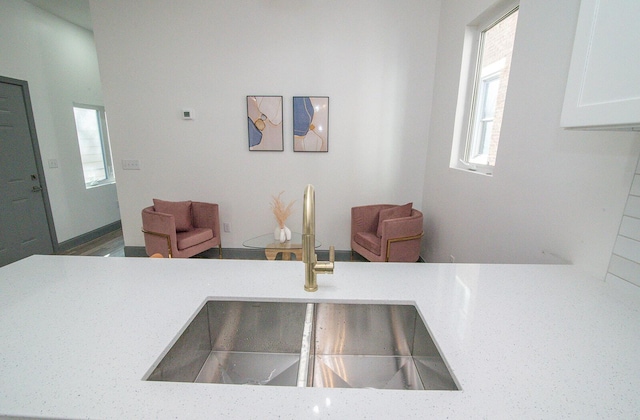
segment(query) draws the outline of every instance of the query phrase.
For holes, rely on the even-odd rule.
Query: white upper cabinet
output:
[[[561,125],[568,128],[615,129],[633,129],[640,130],[640,0],[582,0],[578,20],[561,121]]]

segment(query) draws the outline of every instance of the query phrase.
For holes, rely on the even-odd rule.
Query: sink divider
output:
[[[297,387],[305,387],[309,386],[309,368],[313,369],[313,365],[310,367],[312,356],[311,352],[312,350],[311,346],[313,339],[313,325],[315,306],[313,303],[308,303],[306,309],[306,310],[300,355],[299,367],[297,379]]]

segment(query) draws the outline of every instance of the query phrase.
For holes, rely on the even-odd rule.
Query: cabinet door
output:
[[[621,128],[640,127],[640,23],[640,0],[582,0],[578,20],[561,121],[562,127],[604,127]]]

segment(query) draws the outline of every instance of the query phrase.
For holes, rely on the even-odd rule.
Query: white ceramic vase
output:
[[[291,231],[288,227],[284,226],[284,228],[279,228],[281,227],[277,226],[274,231],[274,240],[278,241],[281,243],[291,240]]]

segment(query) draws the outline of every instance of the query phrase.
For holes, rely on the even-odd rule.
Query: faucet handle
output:
[[[333,274],[334,269],[335,253],[335,249],[333,245],[329,248],[329,257],[330,261],[317,262],[314,266],[312,270],[318,274]]]

